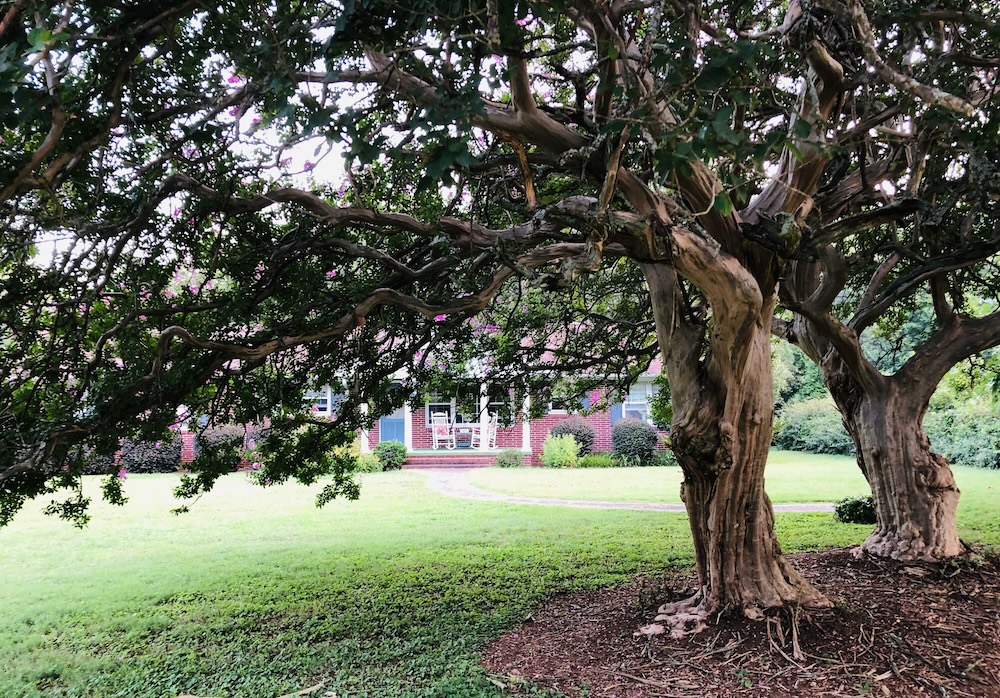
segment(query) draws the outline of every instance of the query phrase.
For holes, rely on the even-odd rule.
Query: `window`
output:
[[[651,424],[650,407],[650,399],[656,395],[656,387],[652,382],[634,384],[625,397],[623,404],[623,418],[637,419]]]
[[[312,406],[310,411],[315,415],[330,417],[334,415],[338,406],[343,400],[345,396],[341,394],[333,394],[331,387],[327,386],[316,391],[307,391],[305,394],[306,399]]]

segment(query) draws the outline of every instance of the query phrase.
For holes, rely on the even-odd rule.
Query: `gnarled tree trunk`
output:
[[[764,298],[758,306],[747,308],[740,323],[713,320],[705,337],[705,326],[675,323],[670,272],[645,264],[661,346],[666,363],[674,409],[672,444],[685,477],[681,490],[692,530],[700,591],[686,602],[664,606],[656,620],[672,625],[674,634],[700,629],[708,616],[728,608],[743,610],[748,616],[756,616],[761,609],[791,605],[828,606],[830,602],[784,560],[775,534],[773,509],[764,488],[764,470],[772,434],[773,404],[770,346],[770,327],[775,298]],[[710,349],[705,357],[700,350],[707,338]]]
[[[965,549],[958,536],[956,515],[959,492],[947,461],[933,451],[921,424],[927,403],[916,391],[900,389],[897,379],[887,379],[880,390],[859,391],[845,386],[842,381],[829,381],[830,389],[855,444],[858,463],[871,487],[877,515],[877,528],[862,545],[863,550],[874,555],[900,560],[940,560],[962,554]]]

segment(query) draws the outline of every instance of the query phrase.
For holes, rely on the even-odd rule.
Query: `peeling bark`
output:
[[[698,594],[686,602],[662,607],[656,621],[672,625],[674,634],[699,631],[710,616],[728,608],[739,609],[752,618],[763,608],[786,606],[826,607],[831,603],[784,560],[775,534],[773,509],[764,488],[764,471],[772,433],[773,415],[770,345],[770,328],[775,299],[771,293],[754,305],[732,302],[720,317],[732,316],[729,323],[714,320],[708,334],[709,352],[703,361],[699,350],[705,335],[691,323],[676,323],[675,278],[673,270],[656,264],[643,265],[653,304],[658,336],[668,371],[674,405],[672,444],[684,474],[682,493],[692,531],[699,582]]]

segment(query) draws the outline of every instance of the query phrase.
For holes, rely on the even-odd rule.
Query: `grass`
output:
[[[679,468],[602,468],[574,470],[570,477],[560,470],[536,468],[514,474],[512,469],[487,469],[470,472],[468,477],[470,484],[489,490],[513,495],[577,499],[593,501],[616,501],[680,503],[679,492],[682,474]],[[832,502],[850,495],[870,494],[870,489],[853,458],[776,451],[771,453],[765,474],[767,492],[774,503]]]
[[[511,695],[491,682],[477,664],[482,645],[521,622],[544,597],[561,591],[608,586],[691,562],[690,536],[684,514],[537,507],[447,499],[424,489],[421,475],[407,471],[364,476],[362,500],[313,508],[317,488],[287,485],[262,490],[249,485],[243,475],[228,476],[187,515],[171,516],[173,476],[132,476],[127,483],[130,502],[122,509],[96,503],[92,525],[81,531],[40,515],[41,501],[0,532],[0,695],[26,698],[84,696],[173,696],[186,692],[206,696],[275,697],[323,680],[340,698],[370,696],[487,698]],[[777,527],[785,551],[859,543],[869,527],[834,524],[829,514],[778,514]]]

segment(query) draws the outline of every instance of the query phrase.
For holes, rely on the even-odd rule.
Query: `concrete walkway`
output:
[[[470,500],[487,501],[546,506],[558,506],[593,509],[615,509],[651,511],[685,512],[683,504],[657,503],[643,503],[581,500],[517,496],[483,490],[468,483],[465,471],[450,469],[427,469],[418,471],[427,477],[426,484],[432,490],[442,495]],[[833,512],[833,505],[829,503],[802,503],[800,504],[774,504],[773,508],[775,512]]]

